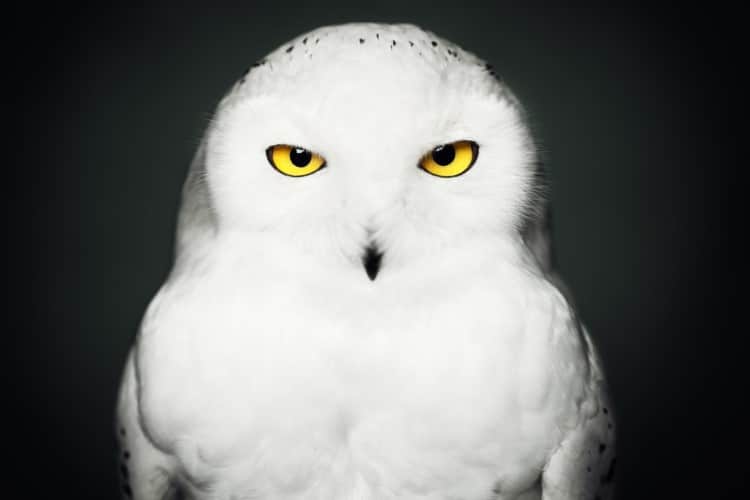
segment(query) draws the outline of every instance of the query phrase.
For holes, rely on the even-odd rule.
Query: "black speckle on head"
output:
[[[411,44],[409,45],[413,47],[414,45],[413,41],[409,40],[408,43]]]
[[[302,43],[306,45],[308,39],[309,38],[305,37],[302,42]]]
[[[290,53],[293,49],[294,47],[293,45],[291,46],[286,49],[286,53]]]
[[[126,449],[123,453],[123,457],[126,461],[127,460],[130,458],[130,452],[127,450]]]
[[[126,431],[125,431],[124,427],[121,427],[119,430],[119,432],[121,436],[125,436],[126,435]]]
[[[359,43],[362,44],[365,42],[365,39],[361,38],[359,38]]]
[[[438,45],[438,43],[437,42],[433,40],[431,43],[433,47],[437,47]]]
[[[128,467],[123,462],[120,466],[120,471],[122,476],[126,481],[130,473],[129,472]]]
[[[608,410],[605,406],[603,409],[603,412],[605,415],[608,414]]]
[[[379,33],[376,33],[376,38],[379,39]]]
[[[320,43],[319,42],[319,38],[316,38],[315,43],[316,44]]]
[[[132,497],[132,490],[129,484],[125,484],[122,486],[122,490],[126,497],[130,498]]]
[[[397,43],[396,40],[392,40],[392,42],[391,47],[396,46]]]
[[[493,68],[493,66],[491,64],[487,63],[486,62],[484,66],[487,71],[491,71]]]
[[[602,443],[600,443],[598,449],[600,454],[604,452],[606,449],[606,444]]]

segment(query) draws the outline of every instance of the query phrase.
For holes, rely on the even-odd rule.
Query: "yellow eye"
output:
[[[266,155],[269,162],[276,170],[285,175],[295,177],[300,177],[312,174],[323,168],[326,164],[324,158],[319,155],[301,147],[285,145],[275,145],[267,148]]]
[[[430,174],[440,177],[455,177],[464,173],[469,170],[476,160],[478,155],[478,146],[474,141],[463,140],[438,146],[424,156],[420,161],[419,166]]]

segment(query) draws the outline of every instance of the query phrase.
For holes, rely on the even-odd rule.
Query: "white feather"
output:
[[[277,49],[239,82],[221,102],[185,185],[175,268],[149,307],[135,347],[134,366],[139,388],[127,407],[138,407],[138,427],[147,437],[150,457],[157,451],[184,493],[204,499],[510,499],[522,494],[539,496],[539,477],[561,443],[599,411],[600,381],[592,379],[588,348],[565,299],[540,271],[518,232],[532,199],[535,152],[516,101],[473,54],[412,25],[353,24],[314,30]],[[465,138],[480,145],[476,165],[460,178],[436,178],[416,167],[421,156],[436,145]],[[303,179],[283,176],[268,165],[264,151],[272,144],[301,145],[326,157],[327,167]],[[371,282],[362,268],[361,254],[371,237],[384,252],[381,273]],[[543,480],[563,492],[566,472]],[[133,422],[132,414],[122,411],[121,418]]]

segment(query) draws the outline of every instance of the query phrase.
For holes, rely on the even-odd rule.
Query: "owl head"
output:
[[[465,246],[519,241],[521,227],[534,205],[536,162],[534,147],[517,101],[485,62],[454,44],[414,25],[355,24],[318,28],[283,45],[252,66],[223,98],[209,127],[185,187],[178,242],[178,254],[231,233],[259,245],[271,241],[293,253],[334,266],[357,268],[361,278],[375,280],[378,275],[427,257]]]

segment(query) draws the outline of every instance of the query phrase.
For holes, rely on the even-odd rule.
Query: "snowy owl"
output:
[[[173,270],[149,305],[124,370],[117,411],[122,495],[139,500],[174,498],[222,500],[378,500],[610,499],[615,466],[613,418],[597,353],[550,268],[535,148],[519,102],[484,61],[458,46],[413,25],[349,24],[320,28],[297,37],[253,65],[221,100],[196,154],[183,189]]]

